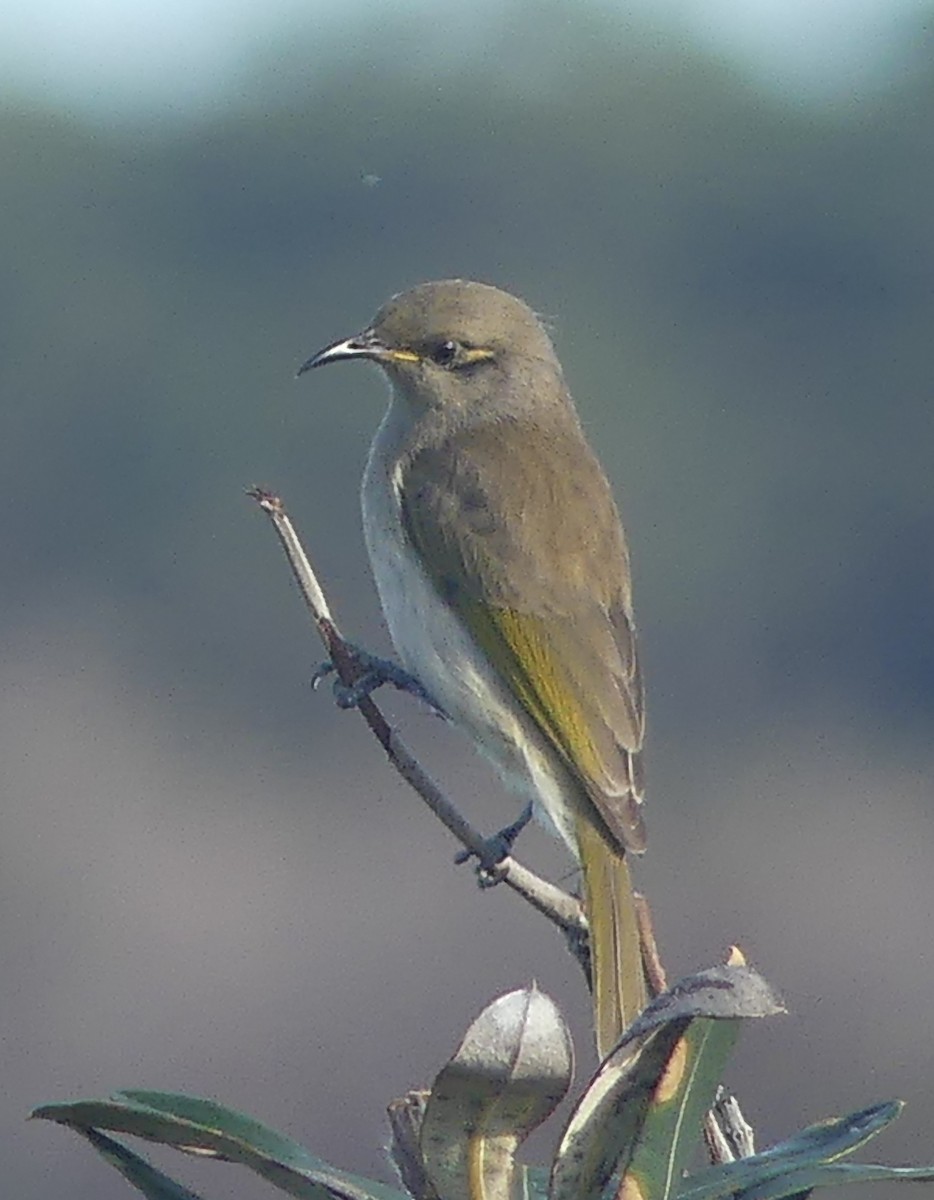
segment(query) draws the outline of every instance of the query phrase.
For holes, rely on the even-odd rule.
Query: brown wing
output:
[[[421,449],[406,464],[402,478],[403,517],[407,534],[438,588],[584,786],[616,842],[637,853],[644,848],[640,756],[644,725],[642,688],[631,611],[628,555],[619,518],[604,473],[571,418],[546,428],[504,422],[452,436],[438,446]]]

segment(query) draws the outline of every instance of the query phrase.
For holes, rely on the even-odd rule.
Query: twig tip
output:
[[[276,512],[281,512],[283,508],[281,497],[276,494],[258,486],[253,486],[246,489],[246,495],[253,499],[266,511],[271,513]]]

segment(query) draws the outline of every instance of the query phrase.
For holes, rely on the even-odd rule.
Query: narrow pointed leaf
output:
[[[302,1200],[407,1200],[403,1192],[378,1182],[337,1170],[292,1140],[253,1119],[210,1100],[173,1093],[134,1090],[114,1093],[109,1099],[47,1105],[35,1110],[32,1116],[72,1126],[80,1130],[95,1129],[132,1135],[199,1155],[214,1157],[245,1165],[281,1189]]]
[[[553,1167],[551,1200],[598,1200],[613,1175],[633,1171],[633,1187],[646,1200],[671,1196],[680,1182],[681,1169],[718,1084],[720,1071],[736,1035],[729,1027],[744,1018],[767,1016],[784,1011],[782,1003],[762,977],[748,967],[731,965],[711,969],[681,981],[654,1000],[624,1035],[617,1049],[606,1059],[569,1120]]]
[[[934,1183],[934,1166],[883,1166],[877,1163],[823,1163],[818,1166],[807,1166],[742,1193],[742,1200],[781,1200],[786,1196],[800,1195],[804,1192],[812,1192],[817,1188],[838,1187],[843,1183],[896,1183],[900,1181],[914,1183]]]
[[[934,1182],[934,1165],[923,1167],[896,1167],[873,1164],[825,1163],[816,1166],[804,1167],[746,1190],[740,1194],[742,1200],[781,1200],[823,1187],[867,1183],[908,1181],[913,1182]]]
[[[715,1200],[719,1197],[751,1194],[755,1190],[806,1171],[822,1168],[853,1152],[877,1135],[897,1117],[903,1106],[901,1102],[894,1101],[875,1105],[840,1118],[832,1118],[805,1128],[792,1137],[753,1156],[700,1171],[684,1182],[678,1191],[678,1200]],[[807,1188],[795,1184],[787,1191],[775,1191],[774,1195],[788,1195]],[[852,1169],[863,1170],[858,1164]]]
[[[147,1200],[201,1200],[199,1195],[173,1180],[121,1143],[93,1129],[79,1131],[110,1165],[116,1168],[130,1184],[137,1188]]]
[[[436,1077],[425,1110],[421,1132],[421,1150],[427,1174],[443,1200],[505,1200],[526,1187],[526,1179],[516,1177],[514,1153],[522,1140],[548,1117],[566,1093],[572,1073],[572,1052],[568,1031],[554,1003],[534,986],[499,997],[474,1020],[457,1052]]]

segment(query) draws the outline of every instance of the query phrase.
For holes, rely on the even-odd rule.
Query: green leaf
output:
[[[561,1141],[552,1171],[550,1194],[553,1200],[598,1200],[620,1164],[628,1165],[645,1119],[653,1088],[663,1074],[687,1026],[687,1019],[674,1021],[627,1042],[624,1049],[618,1049],[606,1060],[574,1110]]]
[[[821,1187],[867,1182],[934,1181],[934,1166],[918,1167],[895,1167],[872,1164],[826,1163],[809,1167],[805,1167],[741,1192],[742,1200],[779,1200]]]
[[[756,1155],[701,1171],[686,1181],[678,1191],[678,1200],[715,1200],[719,1197],[738,1195],[763,1200],[767,1197],[785,1196],[832,1182],[859,1181],[835,1178],[835,1160],[853,1152],[876,1136],[897,1117],[904,1105],[895,1101],[875,1105],[840,1118],[832,1118],[807,1127],[792,1137]],[[888,1172],[915,1169],[907,1168],[863,1167],[857,1164],[846,1169],[858,1172],[867,1170]],[[822,1178],[816,1183],[801,1182],[807,1174],[818,1172]],[[930,1168],[919,1168],[923,1173]]]
[[[420,1144],[426,1173],[443,1200],[505,1200],[525,1192],[531,1181],[516,1170],[515,1153],[519,1144],[552,1113],[568,1089],[572,1068],[572,1052],[568,1030],[555,1004],[534,986],[503,995],[486,1007],[469,1028],[457,1052],[434,1079],[421,1127]]]
[[[598,1200],[615,1173],[632,1173],[637,1191],[647,1200],[670,1197],[681,1182],[681,1171],[698,1133],[703,1114],[711,1104],[719,1077],[736,1035],[736,1025],[739,1019],[765,1016],[784,1011],[780,1000],[761,976],[746,966],[723,966],[688,977],[654,1000],[626,1033],[615,1051],[605,1060],[571,1116],[556,1156],[551,1183],[552,1200]]]
[[[201,1200],[198,1194],[176,1182],[119,1142],[93,1129],[79,1131],[110,1165],[114,1167],[149,1200]]]
[[[136,1136],[195,1154],[214,1157],[245,1165],[282,1190],[302,1200],[407,1200],[404,1193],[387,1185],[335,1169],[297,1143],[261,1123],[211,1100],[172,1093],[134,1090],[113,1093],[108,1099],[46,1105],[35,1110],[31,1116],[63,1123],[79,1130],[99,1129]]]
[[[748,1190],[742,1194],[743,1200],[779,1200],[784,1196],[797,1195],[814,1189],[838,1186],[843,1183],[881,1183],[896,1182],[934,1183],[934,1166],[883,1166],[877,1163],[822,1163],[821,1165],[790,1172],[790,1174]]]
[[[739,1021],[698,1018],[691,1021],[671,1058],[648,1110],[626,1174],[637,1180],[640,1194],[647,1200],[668,1200],[682,1184],[684,1172],[701,1132],[704,1118],[712,1103],[725,1066],[739,1034]]]
[[[522,1173],[522,1194],[526,1200],[547,1200],[549,1193],[549,1170],[543,1167],[520,1164],[519,1169]]]

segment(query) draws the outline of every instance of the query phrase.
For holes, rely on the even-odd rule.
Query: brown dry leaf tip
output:
[[[727,966],[748,966],[748,962],[745,956],[739,947],[735,945],[731,945],[725,960]]]

